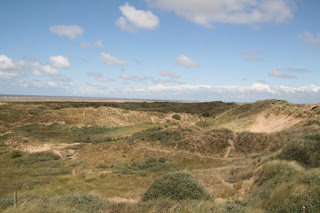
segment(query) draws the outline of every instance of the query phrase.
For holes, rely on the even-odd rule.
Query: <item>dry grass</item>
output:
[[[162,107],[156,112],[142,110],[143,106],[139,105],[141,111],[132,111],[124,108],[136,106],[132,104],[121,108],[106,106],[79,106],[52,104],[0,104],[0,125],[2,133],[0,137],[0,211],[11,212],[86,212],[91,211],[100,212],[298,212],[304,204],[310,212],[317,212],[319,208],[319,178],[320,173],[318,164],[312,164],[311,168],[297,159],[278,157],[290,150],[290,144],[294,143],[294,147],[301,151],[300,146],[306,147],[308,141],[317,141],[320,131],[319,106],[299,106],[280,101],[272,100],[234,106],[215,118],[211,117],[201,118],[206,125],[201,126],[194,125],[199,119],[197,115],[186,114],[183,110],[198,110],[193,104],[189,109],[186,104],[181,112],[177,110],[180,105],[172,106],[177,111],[163,112]],[[138,202],[155,180],[168,173],[176,171],[186,171],[208,192],[213,195],[216,201],[183,201],[161,200],[146,202]],[[269,134],[241,132],[251,126],[259,115],[272,116],[272,114],[289,116],[305,120],[300,123],[276,133]],[[20,202],[17,210],[12,209],[12,191],[19,191]],[[181,115],[181,120],[172,122],[172,115],[177,114]],[[204,105],[205,112],[223,112],[219,109],[210,111],[208,105]],[[231,146],[230,139],[234,146],[227,158],[223,158]],[[60,156],[58,157],[51,153],[39,154],[40,151],[50,151]],[[316,161],[317,153],[311,153],[309,157]],[[24,147],[41,147],[37,149],[22,149]],[[22,150],[18,155],[13,150]],[[49,146],[46,150],[39,149]],[[76,205],[81,201],[82,205]]]

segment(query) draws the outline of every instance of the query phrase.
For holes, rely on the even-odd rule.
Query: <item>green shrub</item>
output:
[[[307,212],[320,212],[320,204],[319,200],[320,190],[320,180],[318,172],[306,169],[294,162],[274,160],[275,161],[270,161],[264,164],[260,170],[256,174],[257,178],[255,181],[256,186],[258,186],[253,194],[246,202],[250,205],[254,204],[253,206],[257,205],[263,208],[268,212],[281,212],[285,213],[298,212],[302,212],[302,206],[307,206]]]
[[[165,161],[167,160],[163,157],[162,157],[158,159],[158,162],[163,163],[167,162]]]
[[[177,114],[175,114],[171,117],[176,120],[181,120],[181,116]]]
[[[12,150],[11,157],[12,158],[18,158],[22,156],[22,152],[18,150],[14,150],[13,152]]]
[[[320,166],[320,138],[318,139],[319,135],[310,135],[312,136],[307,136],[306,139],[296,140],[287,145],[278,156],[278,158],[286,160],[296,161],[307,167],[313,168],[318,167]]]
[[[165,175],[161,178],[155,181],[150,187],[147,191],[141,201],[155,200],[160,199],[183,200],[196,200],[209,199],[210,195],[204,191],[203,187],[193,180],[191,178],[190,174],[183,172],[178,172]]]

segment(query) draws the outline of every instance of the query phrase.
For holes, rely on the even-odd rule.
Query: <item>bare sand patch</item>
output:
[[[118,197],[114,197],[112,198],[107,198],[108,201],[118,203],[136,203],[139,201],[136,199],[124,198]]]
[[[288,128],[304,120],[300,118],[296,118],[292,116],[282,115],[275,115],[273,114],[267,117],[264,115],[259,115],[256,120],[254,124],[247,129],[251,132],[259,132],[270,133],[280,131]]]

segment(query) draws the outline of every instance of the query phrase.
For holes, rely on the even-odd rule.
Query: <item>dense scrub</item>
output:
[[[150,187],[147,191],[142,199],[144,201],[161,199],[184,200],[196,200],[209,199],[210,195],[206,192],[204,190],[200,185],[191,178],[190,174],[182,172],[176,172],[178,173],[173,173],[165,175],[161,178],[155,181]]]
[[[320,167],[320,135],[311,135],[307,136],[303,137],[305,138],[295,140],[293,141],[285,147],[279,155],[278,157],[285,160],[296,161],[301,164],[307,167],[313,168],[318,167]]]
[[[257,205],[269,212],[282,212],[286,213],[297,212],[302,212],[302,206],[307,206],[307,212],[320,212],[320,204],[319,200],[320,194],[320,185],[319,170],[309,171],[297,164],[292,162],[282,161],[270,161],[263,165],[257,176],[255,183],[257,187],[255,192],[247,202],[251,205]]]

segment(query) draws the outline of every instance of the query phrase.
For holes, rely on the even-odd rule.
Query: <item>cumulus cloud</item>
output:
[[[61,56],[51,56],[49,59],[52,64],[53,67],[57,68],[61,68],[65,69],[70,68],[70,66],[69,59],[67,57]]]
[[[316,34],[315,35],[307,31],[305,32],[304,33],[299,35],[298,37],[304,42],[306,46],[312,49],[320,49],[320,32],[319,32]]]
[[[97,40],[94,44],[95,46],[99,48],[103,48],[103,46],[104,46],[102,41],[101,40]]]
[[[81,36],[83,34],[84,30],[84,29],[77,25],[54,25],[49,28],[52,33],[62,36],[66,36],[70,38],[72,40],[76,38],[77,36]]]
[[[60,74],[58,70],[52,66],[48,64],[42,64],[39,62],[36,62],[32,63],[33,66],[46,73],[50,75],[58,75]]]
[[[270,76],[283,79],[289,79],[296,78],[295,76],[288,74],[282,72],[278,70],[274,70],[268,73],[269,75]]]
[[[134,32],[140,29],[151,30],[152,30],[158,27],[160,22],[157,16],[155,15],[150,11],[138,10],[134,8],[136,7],[131,6],[127,3],[125,3],[125,4],[119,7],[122,14],[122,15],[116,22],[116,23],[121,29],[125,31]]]
[[[24,74],[25,62],[22,60],[18,61],[14,61],[14,60],[5,55],[0,55],[0,80],[1,78],[6,79],[12,79],[20,76]]]
[[[115,57],[110,55],[111,54],[101,53],[100,56],[100,58],[105,64],[110,65],[127,65],[127,62],[125,60],[119,59]]]
[[[187,68],[194,67],[196,67],[200,65],[189,57],[184,55],[180,55],[182,56],[178,56],[175,60],[175,61],[177,64]]]
[[[255,24],[272,22],[279,23],[285,22],[293,18],[293,13],[295,5],[293,0],[146,0],[151,7],[158,8],[169,11],[173,11],[178,15],[192,22],[208,27],[212,27],[214,23],[246,24]]]

